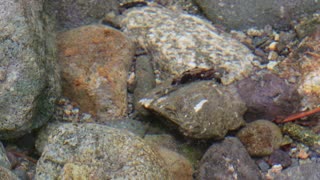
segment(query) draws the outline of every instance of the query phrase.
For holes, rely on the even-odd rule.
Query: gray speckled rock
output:
[[[19,1],[7,0],[2,0],[0,4],[0,99],[0,139],[6,139],[18,137],[46,123],[53,114],[55,96],[58,96],[60,91],[58,74],[56,66],[56,50],[54,36],[51,32],[50,18],[46,15],[42,6],[43,0],[23,0]]]
[[[283,171],[273,179],[277,180],[289,180],[293,179],[302,180],[316,180],[320,179],[320,164],[318,163],[307,163],[309,164],[305,164],[298,166],[289,168]]]
[[[170,179],[170,175],[165,167],[164,161],[156,151],[145,143],[143,140],[129,132],[120,130],[97,124],[68,124],[61,124],[58,128],[53,128],[48,139],[48,143],[45,148],[37,164],[35,179],[76,179],[80,178],[99,179],[126,179],[130,178],[137,179]]]
[[[261,175],[257,166],[254,161],[253,161],[244,147],[238,139],[233,137],[227,137],[221,142],[213,144],[207,151],[204,156],[203,156],[199,165],[199,173],[197,179],[201,180],[206,179],[236,179],[257,180],[262,179]]]
[[[236,92],[234,86],[228,86],[226,87],[211,81],[201,81],[179,86],[161,86],[150,91],[144,98],[139,101],[144,107],[157,115],[178,126],[180,131],[186,136],[194,138],[209,138],[222,139],[229,130],[234,130],[245,124],[242,116],[246,110],[246,107],[244,103]]]
[[[107,13],[111,11],[117,11],[119,4],[119,0],[88,0],[90,1],[82,0],[47,0],[46,4],[49,10],[50,14],[56,15],[57,23],[57,28],[61,30],[64,29],[69,29],[81,26],[82,25],[87,25],[96,22],[100,19]]]
[[[20,178],[19,178],[12,172],[8,169],[4,167],[0,166],[0,175],[1,179],[6,180],[20,180]]]
[[[6,154],[6,152],[2,143],[0,141],[0,166],[10,169],[11,168],[11,164]]]
[[[179,75],[186,71],[196,67],[209,68],[213,68],[223,73],[222,84],[229,84],[236,80],[246,77],[253,69],[252,61],[256,57],[251,53],[249,49],[239,42],[228,35],[219,31],[208,22],[195,16],[190,15],[175,11],[171,11],[165,8],[151,7],[145,7],[143,8],[132,8],[124,13],[125,16],[121,22],[124,32],[134,39],[143,47],[152,54],[156,63],[155,68],[160,73],[160,79],[166,79],[173,76]]]
[[[262,28],[268,24],[273,26],[277,28],[285,28],[290,26],[290,21],[293,20],[303,13],[311,13],[316,11],[320,9],[320,2],[312,0],[281,0],[283,1],[275,0],[236,0],[238,1],[230,0],[196,0],[196,1],[202,9],[208,18],[215,23],[222,24],[226,26],[231,29],[244,29],[256,26],[257,27]]]
[[[271,154],[274,150],[279,148],[282,142],[282,134],[280,129],[278,126],[271,122],[266,120],[258,120],[248,124],[242,129],[238,132],[237,136],[244,145],[251,156],[266,156]]]

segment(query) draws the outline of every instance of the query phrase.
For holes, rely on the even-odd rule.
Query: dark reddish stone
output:
[[[237,85],[238,91],[241,97],[245,102],[247,106],[248,110],[244,115],[244,119],[249,122],[259,119],[264,119],[271,120],[275,119],[280,116],[284,117],[289,115],[297,109],[297,107],[300,103],[300,97],[296,89],[293,85],[289,85],[286,81],[273,74],[263,74],[253,78],[247,78],[239,81]]]
[[[287,153],[283,151],[278,149],[279,150],[275,150],[270,156],[268,162],[271,166],[279,164],[283,167],[285,168],[290,166],[292,162],[290,157]]]

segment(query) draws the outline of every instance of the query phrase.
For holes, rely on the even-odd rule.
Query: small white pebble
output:
[[[271,70],[275,69],[273,68],[279,63],[276,61],[270,61],[267,65],[267,69]]]
[[[276,33],[274,35],[274,39],[275,41],[279,41],[280,39],[280,35]]]
[[[270,44],[268,48],[272,51],[276,51],[277,49],[278,42],[274,42],[270,43]]]

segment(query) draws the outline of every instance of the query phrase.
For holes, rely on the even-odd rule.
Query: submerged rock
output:
[[[57,20],[57,24],[56,25],[59,30],[75,28],[83,25],[87,25],[96,22],[100,19],[107,13],[113,11],[118,11],[119,5],[119,0],[96,0],[92,1],[72,0],[56,0],[52,1],[50,0],[46,0],[46,5],[49,9],[49,13],[55,16]]]
[[[313,148],[318,152],[320,152],[320,135],[305,127],[292,123],[286,123],[282,128],[283,133],[285,133],[289,135],[290,137],[307,145]]]
[[[177,86],[161,86],[150,91],[140,102],[143,106],[145,108],[161,118],[176,125],[185,136],[201,139],[212,138],[217,139],[221,139],[226,135],[228,131],[236,129],[245,124],[242,116],[246,110],[246,106],[235,91],[234,86],[228,86],[226,87],[211,81],[200,81]]]
[[[291,53],[286,59],[279,64],[275,70],[280,76],[289,80],[293,80],[293,83],[297,85],[298,94],[303,97],[301,103],[301,109],[312,109],[317,107],[319,103],[320,99],[320,60],[319,62],[320,56],[320,23],[313,25],[313,32],[303,39],[296,50]]]
[[[127,115],[127,77],[134,53],[134,44],[122,33],[112,28],[100,25],[85,26],[58,34],[59,56],[59,62],[62,68],[62,82],[63,94],[67,97],[79,104],[81,111],[90,113],[98,118],[98,121],[120,118]]]
[[[253,70],[252,62],[256,57],[251,53],[249,49],[238,41],[231,38],[231,36],[219,31],[208,22],[195,16],[186,14],[176,11],[172,11],[165,8],[153,7],[145,7],[141,8],[133,8],[125,12],[121,25],[125,32],[149,52],[151,53],[155,62],[155,69],[162,80],[182,74],[184,72],[196,67],[205,68],[214,68],[223,75],[221,80],[223,84],[228,84],[248,76]]]
[[[58,128],[51,128],[51,132],[43,152],[37,164],[35,179],[76,179],[80,178],[95,179],[157,179],[169,179],[171,178],[163,160],[156,150],[153,149],[140,138],[126,131],[123,131],[106,126],[97,124],[68,124],[61,124]]]
[[[251,158],[248,153],[244,147],[238,139],[233,137],[226,137],[223,141],[218,143],[214,143],[207,151],[204,156],[203,156],[199,165],[199,173],[197,177],[198,180],[207,179],[244,179],[253,180],[257,179],[258,180],[262,178],[257,165],[255,163]]]
[[[2,166],[2,167],[10,169],[11,168],[11,164],[6,154],[6,151],[1,141],[0,144],[0,166]]]
[[[4,167],[0,166],[0,175],[1,179],[8,180],[19,180],[21,179],[17,177],[19,176],[17,176],[12,172],[8,169]]]
[[[249,122],[259,119],[273,120],[280,116],[287,116],[296,111],[300,104],[301,99],[295,86],[287,83],[286,79],[283,79],[274,74],[268,73],[264,73],[256,75],[244,79],[238,82],[237,85],[238,91],[241,97],[245,102],[247,106],[248,110],[245,114],[244,119]]]
[[[282,134],[280,129],[278,126],[271,122],[266,120],[258,120],[248,124],[242,129],[237,133],[237,136],[244,145],[251,156],[265,156],[269,155],[275,150],[279,148],[282,142]]]
[[[231,29],[244,29],[254,27],[262,28],[267,25],[270,25],[276,28],[280,28],[285,29],[289,27],[292,20],[296,19],[300,16],[306,13],[312,13],[320,9],[320,4],[318,1],[308,0],[284,0],[280,1],[276,0],[240,0],[236,1],[232,0],[219,0],[215,1],[209,0],[195,0],[199,5],[203,11],[210,20],[215,23],[224,25]]]
[[[60,95],[60,85],[57,65],[56,60],[56,51],[55,36],[52,31],[51,18],[47,16],[43,7],[43,1],[33,0],[28,1],[24,0],[20,1],[5,0],[1,0],[0,7],[0,139],[7,139],[19,137],[44,124],[51,118],[54,110],[54,102],[56,97]]]
[[[279,149],[277,150],[275,150],[270,156],[268,160],[268,163],[272,166],[276,165],[280,165],[284,168],[285,168],[289,167],[292,163],[291,159],[288,153],[283,151]]]
[[[166,164],[166,166],[171,173],[174,180],[193,180],[193,169],[192,165],[188,159],[177,153],[166,148],[160,147],[157,149],[160,155],[164,160]]]
[[[298,179],[302,179],[315,180],[319,179],[320,175],[320,164],[318,163],[307,163],[309,164],[305,164],[294,167],[291,167],[283,171],[274,178],[276,180],[283,180]]]

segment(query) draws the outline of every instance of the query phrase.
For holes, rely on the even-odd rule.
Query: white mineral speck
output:
[[[209,100],[206,99],[204,99],[200,101],[194,108],[195,112],[197,112],[202,108],[203,104],[207,102]]]

